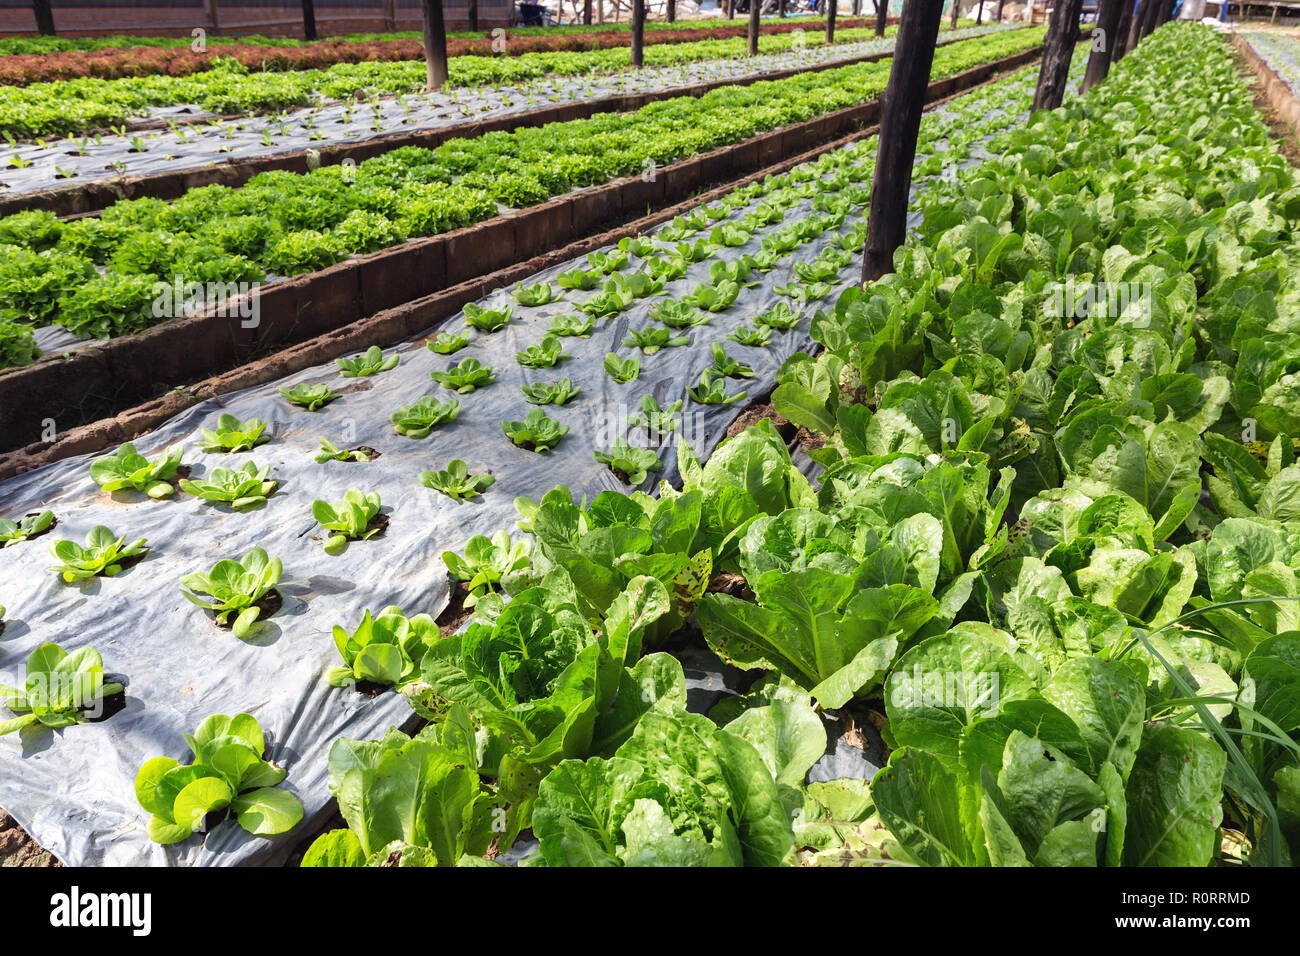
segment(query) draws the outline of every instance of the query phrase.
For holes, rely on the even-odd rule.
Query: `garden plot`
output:
[[[114,178],[197,168],[214,163],[271,156],[308,149],[359,143],[396,133],[413,133],[514,115],[536,109],[609,97],[668,92],[680,87],[744,79],[857,59],[891,51],[892,37],[829,45],[812,45],[758,56],[715,59],[603,74],[555,75],[502,85],[467,86],[436,93],[419,93],[418,83],[405,93],[355,102],[323,102],[316,107],[264,115],[221,117],[194,106],[155,107],[140,119],[167,121],[169,129],[69,137],[64,140],[15,147],[0,177],[0,189],[13,195]],[[995,24],[945,33],[946,42],[1019,27],[1015,25]]]
[[[1280,77],[1296,96],[1300,97],[1300,43],[1295,36],[1268,32],[1243,31],[1240,35]]]
[[[153,459],[179,444],[194,480],[210,479],[215,467],[257,462],[277,484],[264,506],[243,513],[178,493],[162,501],[134,493],[103,494],[88,475],[89,457],[61,462],[0,484],[6,512],[12,517],[49,507],[59,521],[47,534],[1,552],[7,566],[4,602],[10,616],[0,642],[9,679],[33,647],[46,640],[101,650],[109,673],[125,676],[127,706],[107,720],[44,733],[28,731],[0,742],[4,805],[39,842],[69,864],[272,862],[290,853],[294,841],[253,839],[232,822],[166,851],[149,840],[132,784],[139,766],[157,755],[183,753],[182,738],[210,713],[252,712],[270,736],[269,757],[289,770],[283,787],[301,799],[312,821],[327,808],[325,753],[336,736],[371,737],[411,715],[404,699],[327,686],[321,675],[339,662],[330,627],[355,628],[365,612],[396,604],[409,613],[440,613],[451,595],[440,552],[462,550],[470,535],[512,528],[516,496],[538,497],[561,481],[580,495],[630,487],[594,456],[610,450],[647,394],[664,407],[683,401],[679,431],[703,456],[714,448],[745,398],[761,394],[788,356],[811,345],[808,314],[855,281],[874,141],[863,141],[789,174],[737,191],[734,202],[701,209],[642,238],[542,273],[519,290],[501,290],[465,313],[483,327],[508,308],[514,312],[501,331],[471,333],[468,346],[444,357],[415,342],[397,347],[400,364],[370,376],[347,378],[333,364],[299,373],[276,386],[324,385],[339,395],[315,412],[290,405],[272,385],[196,405],[137,443]],[[184,600],[178,579],[257,546],[284,561],[280,605],[240,640]],[[975,141],[1020,118],[1033,76],[1024,71],[926,116],[922,136],[956,162]],[[45,545],[58,538],[81,540],[97,524],[149,544],[145,559],[115,575],[67,586],[44,568]],[[350,488],[380,494],[387,525],[383,533],[331,555],[311,513],[313,499],[339,503]],[[242,454],[201,453],[195,443],[224,414],[267,421],[270,440]],[[458,503],[420,482],[422,472],[447,468],[452,459],[465,460],[471,473],[496,478],[480,499]],[[461,403],[459,415],[421,439],[395,433],[392,415],[426,397]],[[536,408],[569,430],[545,456],[511,444],[500,423],[525,419]],[[492,367],[495,381],[462,394],[429,378],[470,358]],[[545,343],[547,330],[580,331],[590,318],[589,338],[563,334],[555,340],[571,356],[552,368],[524,368],[515,356]],[[581,391],[564,406],[532,406],[521,388],[568,377]],[[373,462],[315,462],[323,438],[343,449],[369,446],[381,454]],[[621,283],[592,273],[665,276],[685,264],[685,272],[651,296],[631,278]],[[624,340],[653,328],[690,339],[690,345],[634,348]],[[720,393],[700,383],[703,373],[729,358],[752,369],[753,377],[717,374]],[[636,379],[620,385],[610,374],[609,353],[641,363]],[[598,287],[541,304],[541,286],[556,292],[600,278]],[[670,451],[643,483],[677,476]],[[689,320],[692,301],[708,323],[673,327],[650,317]],[[731,404],[698,404],[690,390],[736,399]],[[463,331],[460,318],[445,325],[441,343]],[[405,432],[419,433],[422,424],[400,414]],[[749,232],[741,225],[768,216],[776,219]],[[465,389],[475,376],[449,383]]]

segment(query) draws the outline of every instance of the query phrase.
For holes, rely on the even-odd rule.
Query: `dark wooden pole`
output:
[[[886,27],[888,12],[889,0],[876,0],[876,12],[875,35],[880,38],[884,35]]]
[[[1003,22],[1003,11],[1005,3],[1005,0],[999,0],[996,15],[997,22]]]
[[[1142,22],[1149,4],[1152,0],[1139,0],[1130,18],[1130,23],[1124,46],[1124,53],[1132,51],[1140,38]]]
[[[1165,0],[1158,15],[1155,26],[1157,27],[1171,21],[1173,17],[1173,12],[1176,0]]]
[[[734,20],[736,11],[735,8],[736,4],[736,0],[727,0],[727,16],[729,20]]]
[[[863,282],[872,281],[893,270],[893,254],[905,239],[907,211],[917,140],[942,16],[943,0],[904,0],[891,66],[889,83],[882,97],[882,108],[875,169],[873,175],[862,276]]]
[[[826,0],[827,6],[826,43],[834,43],[837,9],[837,0]]]
[[[977,9],[976,26],[979,26],[982,22],[983,0],[979,0],[977,5]]]
[[[317,29],[314,5],[314,0],[302,0],[302,6],[304,30],[304,38],[309,41],[317,39]]]
[[[40,35],[53,37],[56,33],[50,0],[33,0],[33,8],[37,29]]]
[[[1058,108],[1062,102],[1078,32],[1078,21],[1083,0],[1056,0],[1047,34],[1033,106],[1034,110]]]
[[[749,16],[747,36],[748,40],[747,49],[749,56],[756,56],[758,52],[758,47],[760,12],[761,0],[749,0]]]
[[[676,0],[668,0],[666,13],[668,22],[675,22],[676,18]]]
[[[479,21],[479,17],[478,0],[468,0],[467,15],[469,30],[476,31],[480,30]]]
[[[1161,7],[1161,0],[1144,0],[1141,9],[1142,16],[1138,27],[1138,31],[1135,42],[1131,44],[1131,48],[1152,32]]]
[[[423,28],[423,40],[425,49],[427,88],[432,91],[441,89],[448,79],[448,63],[445,25],[442,4],[442,0],[422,0]]]
[[[1100,0],[1097,24],[1093,31],[1092,43],[1080,92],[1086,92],[1105,78],[1110,66],[1121,10],[1127,0]]]
[[[643,66],[644,27],[645,17],[645,0],[632,0],[632,19],[631,26],[632,32],[630,65],[638,69]]]
[[[959,12],[959,0],[952,0],[952,5],[950,19],[950,28],[955,29],[957,24]]]
[[[583,25],[592,25],[592,0],[584,0],[583,7]]]
[[[1135,0],[1120,0],[1120,13],[1112,44],[1111,59],[1112,63],[1118,62],[1124,55],[1127,50],[1128,35],[1130,30],[1134,11]]]

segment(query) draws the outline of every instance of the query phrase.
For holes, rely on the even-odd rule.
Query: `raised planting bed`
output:
[[[51,418],[60,431],[151,397],[168,387],[182,386],[262,354],[560,246],[614,219],[631,217],[648,205],[677,202],[703,186],[739,177],[874,122],[879,110],[875,100],[664,167],[648,183],[639,176],[572,193],[531,208],[491,219],[477,225],[338,264],[320,272],[271,284],[256,293],[255,309],[225,308],[225,314],[174,319],[138,334],[86,345],[62,356],[47,356],[26,367],[0,372],[0,405],[6,408],[0,446],[13,449],[40,440]],[[1038,57],[1038,47],[931,83],[930,99],[938,100]],[[76,399],[67,392],[68,381],[79,382]],[[257,314],[256,326],[241,317]]]

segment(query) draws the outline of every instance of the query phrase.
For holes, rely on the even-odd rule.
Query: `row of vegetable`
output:
[[[24,364],[35,356],[30,326],[56,323],[82,337],[105,337],[133,332],[157,323],[158,283],[170,286],[176,277],[199,284],[253,282],[272,274],[288,275],[322,268],[345,257],[392,246],[409,237],[432,235],[495,216],[500,206],[526,207],[578,186],[601,183],[867,100],[879,94],[887,81],[889,60],[793,78],[658,102],[628,115],[611,115],[449,142],[433,150],[411,147],[394,150],[349,169],[331,165],[303,175],[279,171],[260,174],[239,190],[218,186],[196,188],[174,202],[146,199],[116,203],[98,217],[62,223],[48,213],[33,210],[0,219],[0,366]],[[1041,43],[1042,29],[1030,28],[956,43],[936,51],[934,74],[943,77]]]

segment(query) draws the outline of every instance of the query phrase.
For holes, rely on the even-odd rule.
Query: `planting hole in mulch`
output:
[[[278,589],[273,588],[252,605],[260,609],[260,613],[257,622],[259,623],[273,616],[283,605],[283,598]],[[216,626],[225,630],[231,629],[237,616],[232,614],[224,624],[214,620]]]

